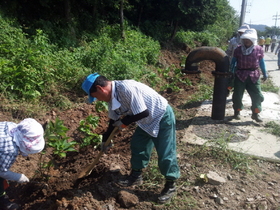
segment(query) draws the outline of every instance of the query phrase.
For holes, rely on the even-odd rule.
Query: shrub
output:
[[[176,43],[183,43],[187,45],[191,48],[193,48],[197,46],[211,46],[215,47],[218,46],[218,37],[215,35],[207,31],[203,32],[184,31],[178,31],[176,35],[174,41]]]

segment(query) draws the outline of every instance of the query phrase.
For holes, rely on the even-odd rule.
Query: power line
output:
[[[277,24],[277,18],[279,20],[280,19],[280,15],[278,15],[278,11],[275,16],[274,14],[273,17],[276,17],[272,19],[275,20],[275,28]],[[277,17],[279,16],[279,18]]]
[[[273,17],[276,17],[272,19],[275,20],[275,24],[274,35],[276,34],[276,30],[277,20],[279,20],[280,18],[280,17],[278,19],[278,16],[279,16],[280,16],[280,15],[279,15],[278,15],[278,11],[275,16],[274,14]]]

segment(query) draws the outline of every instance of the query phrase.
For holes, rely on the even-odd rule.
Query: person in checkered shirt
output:
[[[15,181],[19,183],[29,182],[29,179],[23,174],[13,172],[9,170],[15,161],[17,156],[20,154],[24,156],[31,154],[37,153],[42,151],[45,145],[45,142],[43,137],[44,131],[42,125],[35,120],[36,119],[28,118],[22,121],[18,124],[11,122],[6,121],[0,122],[0,209],[9,210],[14,210],[19,209],[19,205],[15,203],[10,201],[8,196],[5,191],[8,186],[9,186],[8,181]]]
[[[235,49],[231,63],[231,70],[234,76],[234,90],[232,98],[233,103],[234,115],[234,119],[240,120],[240,112],[243,108],[242,98],[245,90],[246,90],[250,96],[252,102],[251,111],[252,109],[252,114],[251,118],[259,122],[263,122],[259,114],[262,110],[261,103],[265,100],[261,91],[261,87],[260,76],[261,76],[260,69],[263,75],[263,81],[265,81],[268,77],[264,60],[264,52],[262,47],[257,44],[258,39],[256,30],[251,28],[245,31],[240,38],[241,38],[241,45]]]

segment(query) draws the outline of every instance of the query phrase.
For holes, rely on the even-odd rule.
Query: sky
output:
[[[247,0],[247,4],[244,22],[250,24],[259,24],[266,25],[270,27],[275,26],[275,22],[276,16],[277,15],[276,27],[280,27],[280,0]],[[240,16],[241,14],[241,6],[243,1],[241,0],[228,0],[229,4],[236,10],[238,15]]]

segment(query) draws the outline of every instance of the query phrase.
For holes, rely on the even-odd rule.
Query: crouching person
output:
[[[45,142],[43,137],[44,131],[42,125],[35,120],[31,118],[27,118],[22,121],[18,124],[11,122],[4,121],[0,123],[0,209],[7,210],[14,210],[19,209],[19,205],[10,201],[8,196],[5,191],[8,186],[8,180],[13,181],[20,183],[29,182],[29,179],[23,174],[13,172],[9,170],[12,165],[15,161],[17,156],[20,154],[24,156],[31,154],[38,153],[42,151],[45,145]]]

